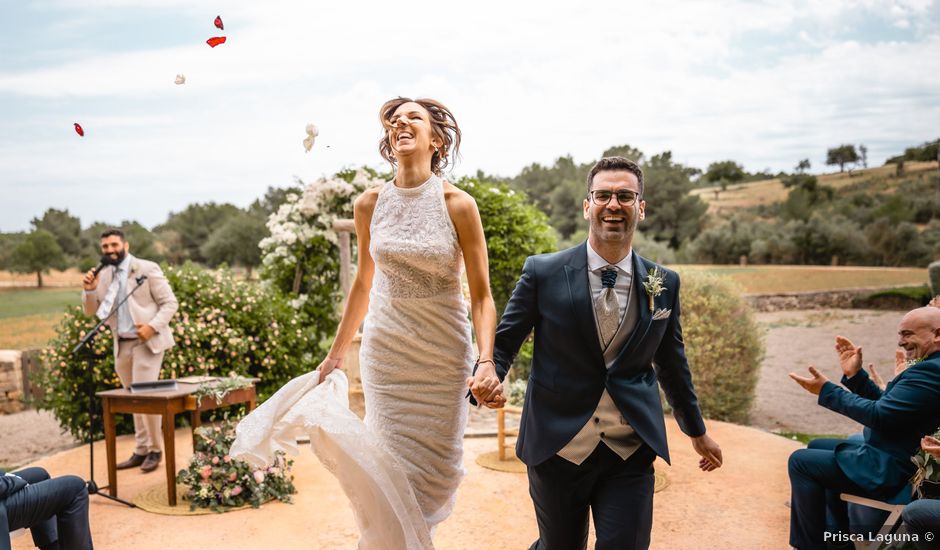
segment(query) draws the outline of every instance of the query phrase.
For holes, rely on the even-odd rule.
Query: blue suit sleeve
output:
[[[918,382],[917,376],[907,376],[897,381],[890,392],[882,394],[879,399],[868,399],[849,392],[830,381],[824,384],[818,398],[818,404],[852,419],[874,430],[889,430],[898,425],[902,425],[924,413],[925,399],[924,385]]]
[[[672,310],[664,336],[654,356],[657,376],[681,430],[690,437],[702,436],[706,431],[692,382],[691,373],[685,353],[681,327],[679,291],[680,283],[678,275],[675,275],[675,295]]]
[[[526,260],[519,280],[505,308],[495,334],[494,358],[498,375],[501,380],[505,378],[521,346],[532,331],[538,317],[536,279],[533,259],[531,257]]]
[[[867,399],[876,400],[881,398],[883,392],[870,378],[868,374],[864,369],[860,369],[852,378],[842,377],[841,383],[853,393],[859,396]]]

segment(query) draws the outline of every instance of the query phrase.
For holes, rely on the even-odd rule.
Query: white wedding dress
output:
[[[405,189],[388,182],[381,188],[370,226],[370,251],[376,267],[362,339],[360,366],[367,413],[364,422],[348,409],[346,374],[336,370],[319,386],[317,370],[295,378],[240,422],[231,455],[260,466],[270,463],[276,450],[297,454],[296,436],[308,435],[315,454],[338,479],[353,506],[360,531],[360,550],[431,549],[433,528],[449,516],[453,508],[456,490],[462,477],[462,443],[467,414],[465,379],[470,375],[473,354],[467,309],[461,289],[462,257],[455,230],[445,206],[442,180],[434,175],[420,187]]]

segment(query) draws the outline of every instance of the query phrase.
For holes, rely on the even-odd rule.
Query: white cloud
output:
[[[509,2],[447,4],[271,3],[233,2],[222,13],[229,42],[212,50],[201,41],[214,33],[215,2],[151,1],[147,4],[178,9],[182,18],[206,18],[206,36],[192,36],[192,44],[150,50],[73,56],[63,64],[0,75],[0,95],[26,107],[0,122],[0,127],[18,130],[16,142],[0,133],[0,193],[4,194],[3,217],[22,229],[54,197],[68,197],[96,219],[136,218],[151,226],[192,201],[228,201],[243,205],[262,194],[267,185],[287,185],[295,175],[308,179],[351,165],[379,165],[377,109],[384,100],[399,94],[438,97],[453,109],[464,130],[463,160],[457,172],[484,171],[509,175],[532,162],[548,163],[569,152],[580,162],[595,158],[607,147],[627,143],[653,154],[670,148],[680,160],[700,166],[728,157],[741,161],[750,169],[789,169],[803,156],[819,167],[826,147],[845,142],[868,143],[871,162],[899,151],[889,148],[932,138],[940,112],[940,57],[924,53],[940,50],[940,37],[933,35],[916,42],[859,43],[834,38],[840,33],[827,31],[861,8],[895,25],[908,19],[916,27],[933,6],[926,1],[811,1],[786,4],[729,2],[720,5],[692,3],[544,3],[537,9]],[[736,48],[745,34],[802,45],[801,50],[766,60]],[[42,4],[47,9],[99,9],[129,10],[137,0],[84,0]],[[22,183],[43,184],[42,196],[17,198],[19,207],[5,199]],[[95,198],[115,194],[149,196],[141,206],[125,207]],[[305,155],[301,143],[307,121],[316,123],[321,133],[313,150]],[[75,120],[86,126],[86,139],[79,140],[70,127]],[[186,73],[186,86],[173,85],[176,73]]]

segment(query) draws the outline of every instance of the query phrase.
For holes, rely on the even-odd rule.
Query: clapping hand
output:
[[[835,348],[839,356],[840,366],[844,375],[848,378],[852,378],[862,368],[862,348],[854,345],[851,341],[844,337],[840,336],[836,336],[836,343]]]
[[[940,461],[940,440],[934,437],[928,435],[923,437],[921,441],[921,448],[926,452],[932,455]]]
[[[814,366],[811,365],[807,368],[812,376],[811,378],[802,377],[792,372],[788,374],[790,377],[806,390],[815,395],[819,394],[824,384],[829,381],[828,378],[821,374]]]

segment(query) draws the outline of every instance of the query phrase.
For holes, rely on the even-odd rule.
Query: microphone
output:
[[[148,276],[143,274],[138,276],[135,279],[138,286],[142,285],[144,281],[148,280]]]
[[[101,256],[99,263],[93,270],[92,273],[96,278],[100,271],[106,267],[113,264],[112,258],[106,254]]]

